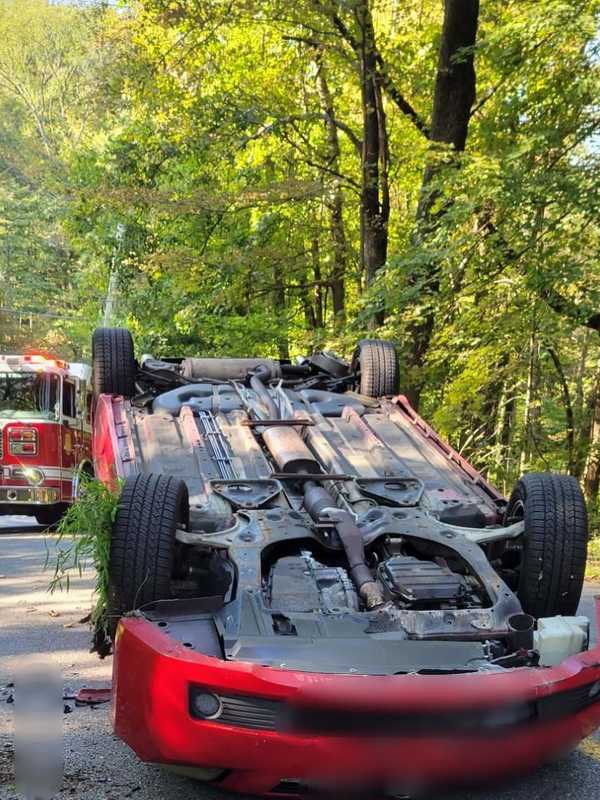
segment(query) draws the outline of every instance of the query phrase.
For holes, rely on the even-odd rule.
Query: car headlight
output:
[[[28,467],[23,469],[23,475],[26,480],[32,485],[36,486],[41,484],[44,480],[45,476],[42,470],[35,468]]]

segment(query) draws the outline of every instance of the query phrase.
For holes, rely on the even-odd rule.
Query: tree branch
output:
[[[487,90],[480,99],[473,107],[470,113],[471,117],[478,113],[481,109],[497,92],[518,70],[527,60],[535,52],[554,38],[556,31],[554,31],[544,37],[523,54],[514,67],[499,80],[497,84]]]
[[[376,49],[376,59],[380,72],[382,85],[388,95],[402,113],[409,117],[416,128],[428,139],[430,138],[430,130],[428,125],[402,94],[393,82],[389,75],[386,65],[379,51]]]
[[[362,151],[362,141],[358,135],[347,124],[336,118],[330,116],[322,112],[313,112],[300,115],[290,115],[282,117],[267,125],[265,125],[256,132],[244,140],[242,146],[246,146],[249,142],[271,134],[281,125],[288,125],[297,122],[314,120],[319,119],[333,123],[338,128],[345,133],[360,155]]]
[[[555,312],[570,319],[577,324],[591,329],[600,333],[600,312],[593,310],[591,306],[587,305],[583,306],[566,297],[552,287],[546,287],[538,293]]]
[[[387,65],[377,47],[374,45],[374,53],[382,86],[390,98],[402,113],[406,115],[416,127],[426,138],[430,137],[429,127],[398,88],[390,77]],[[330,18],[334,26],[356,55],[360,56],[360,45],[356,38],[335,10],[327,11],[319,0],[314,0],[315,4]]]
[[[346,185],[358,192],[360,191],[360,185],[350,177],[330,168],[323,164],[314,162],[302,149],[297,143],[292,141],[289,137],[285,137],[288,144],[299,152],[307,165],[313,167],[319,171],[324,172],[342,181]]]

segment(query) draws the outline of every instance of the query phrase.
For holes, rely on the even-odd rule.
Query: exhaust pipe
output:
[[[293,427],[283,428],[273,426],[265,428],[262,432],[262,439],[282,473],[304,473],[317,474],[322,471],[319,463],[307,446],[300,435]],[[260,365],[250,377],[250,385],[260,399],[262,405],[270,420],[279,420],[281,415],[265,384],[271,377],[269,370]]]
[[[271,373],[269,369],[263,365],[259,365],[254,371],[250,378],[250,385],[259,398],[266,412],[271,420],[279,419],[280,415],[277,407],[274,402],[265,385],[271,378]]]
[[[359,593],[365,602],[367,608],[372,609],[383,605],[385,601],[382,591],[378,583],[374,580],[366,562],[362,533],[348,512],[341,509],[334,505],[331,495],[322,487],[311,481],[306,481],[304,491],[304,504],[311,518],[316,522],[322,521],[323,517],[327,511],[336,522],[335,527],[343,546],[349,566],[351,577]]]
[[[322,471],[321,466],[307,446],[298,432],[292,428],[278,427],[269,427],[262,432],[262,438],[281,471],[289,474],[298,473],[308,473],[317,475]]]
[[[312,481],[306,481],[304,485],[304,505],[314,522],[321,522],[325,511],[329,511],[347,558],[351,577],[360,595],[369,609],[379,607],[385,603],[382,591],[378,583],[374,580],[366,562],[362,533],[349,513],[335,506],[333,498],[323,487]],[[267,427],[262,434],[263,441],[282,472],[292,475],[296,473],[314,473],[316,482],[322,467],[294,428]],[[265,385],[270,377],[268,370],[259,366],[250,379],[251,388],[255,391],[272,421],[280,418],[279,412]]]

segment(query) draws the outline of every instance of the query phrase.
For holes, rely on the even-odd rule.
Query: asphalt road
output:
[[[73,582],[69,592],[46,593],[51,574],[43,569],[48,548],[52,550],[54,542],[45,539],[40,530],[23,518],[0,518],[0,800],[18,800],[13,778],[12,715],[13,705],[6,702],[11,692],[3,690],[26,661],[35,657],[60,669],[66,688],[107,686],[110,681],[111,659],[103,661],[89,653],[90,633],[87,624],[79,622],[89,612],[94,576],[88,573]],[[125,745],[112,736],[108,719],[108,710],[106,706],[95,709],[79,708],[64,716],[65,774],[63,789],[57,797],[81,800],[117,800],[133,797],[137,800],[222,800],[233,797],[190,780],[173,776],[157,768],[141,764]],[[600,797],[600,734],[585,740],[575,753],[515,783],[476,793],[460,793],[460,800],[588,800]],[[600,587],[587,585],[581,611],[594,619],[592,598]]]

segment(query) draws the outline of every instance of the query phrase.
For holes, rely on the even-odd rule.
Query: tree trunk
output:
[[[324,314],[323,291],[320,257],[320,244],[318,236],[315,236],[312,241],[311,248],[311,255],[314,286],[314,301],[315,319],[316,327],[321,330],[324,326]]]
[[[474,67],[474,48],[476,41],[479,11],[479,0],[445,0],[445,10],[436,81],[430,137],[433,142],[441,142],[451,145],[458,152],[464,151],[467,138],[470,113],[475,98],[476,78]]]
[[[586,375],[590,340],[592,335],[591,330],[586,328],[584,332],[580,356],[576,374],[575,383],[574,415],[577,432],[575,462],[575,475],[579,478],[581,477],[585,466],[585,458],[589,440],[593,403],[585,402],[584,389],[584,379]]]
[[[588,441],[588,451],[585,466],[583,483],[585,498],[592,503],[596,503],[600,482],[600,365],[599,363],[594,380],[594,384],[590,398],[591,413],[590,417]]]
[[[436,184],[441,169],[452,155],[463,151],[467,141],[471,108],[476,97],[476,77],[474,65],[474,49],[476,41],[479,12],[479,0],[445,0],[445,12],[439,53],[430,136],[432,145],[424,171],[416,219],[415,244],[426,247],[428,239],[437,227],[447,207]],[[423,379],[421,372],[427,353],[433,331],[435,298],[439,290],[439,266],[432,256],[428,265],[419,274],[408,275],[408,283],[421,284],[421,302],[425,307],[425,313],[409,326],[408,337],[410,342],[409,365],[415,378],[410,393],[413,404],[418,405]]]
[[[274,309],[281,319],[286,317],[286,295],[279,266],[275,265],[272,269],[273,281],[273,295],[272,300]],[[289,344],[287,330],[287,322],[282,332],[278,339],[278,344],[279,358],[284,359],[289,359]]]
[[[367,286],[372,285],[378,272],[387,261],[388,229],[390,208],[388,178],[389,158],[387,123],[383,104],[381,76],[378,70],[374,28],[368,0],[361,0],[355,12],[358,26],[361,33],[360,50],[361,91],[363,115],[362,179],[361,204],[361,258]],[[383,322],[384,313],[382,309],[373,316],[375,325]]]
[[[566,440],[567,458],[567,470],[569,475],[574,475],[576,470],[575,457],[574,418],[573,406],[569,386],[561,363],[558,355],[553,348],[548,347],[547,350],[554,364],[561,385],[565,415]]]
[[[583,341],[581,345],[581,351],[576,376],[574,407],[574,412],[577,423],[580,423],[583,414],[584,404],[584,380],[586,373],[587,362],[591,333],[590,329],[586,328],[583,334]]]
[[[315,337],[312,335],[318,327],[311,294],[306,287],[309,285],[312,279],[312,271],[307,262],[302,268],[298,270],[298,279],[299,283],[298,292],[298,299],[303,310],[306,331],[310,334],[309,339],[311,346]]]
[[[330,280],[331,285],[333,320],[334,331],[339,332],[345,325],[345,285],[347,246],[343,218],[343,204],[341,192],[335,196],[330,207],[330,224],[334,253]]]
[[[587,500],[592,503],[596,503],[597,499],[600,482],[600,392],[597,392],[590,434],[590,442],[584,477],[584,493]]]
[[[304,312],[306,331],[313,331],[317,328],[317,324],[314,312],[314,308],[310,302],[308,297],[305,292],[301,292],[300,299]]]
[[[523,439],[519,466],[521,474],[525,471],[536,448],[537,440],[537,425],[538,419],[537,396],[539,381],[539,346],[534,321],[534,326],[531,333],[529,346],[528,372],[523,425]]]
[[[328,165],[334,174],[331,199],[327,203],[329,214],[331,236],[333,247],[333,264],[330,276],[334,330],[338,331],[345,324],[345,278],[347,263],[347,244],[343,216],[343,198],[341,180],[336,176],[341,173],[340,166],[340,147],[337,127],[335,123],[335,109],[325,70],[321,50],[316,57],[317,71],[317,83],[322,109],[325,116],[328,146],[329,151]]]
[[[496,424],[494,434],[494,460],[493,474],[495,483],[501,482],[501,491],[505,494],[509,491],[507,487],[508,479],[511,475],[511,447],[515,404],[514,391],[511,383],[507,379],[503,385],[497,409]]]

